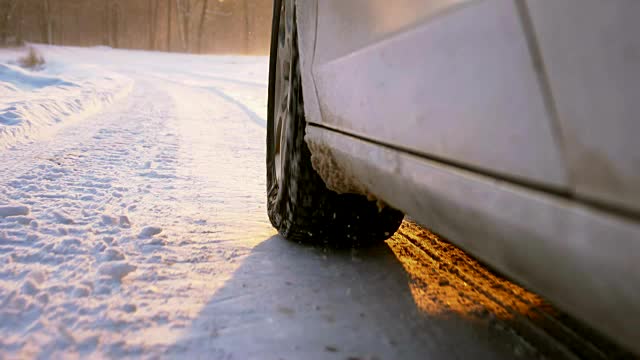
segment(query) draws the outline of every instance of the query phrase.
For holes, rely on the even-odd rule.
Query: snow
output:
[[[108,48],[67,48],[36,45],[48,63],[42,71],[29,71],[12,64],[25,50],[0,50],[0,273],[0,358],[133,357],[143,353],[153,357],[168,352],[179,353],[177,344],[208,299],[210,292],[223,284],[255,241],[273,234],[263,203],[262,155],[266,109],[267,58],[263,57],[212,57],[113,50]],[[251,181],[236,182],[249,175]]]
[[[136,270],[137,267],[128,263],[124,261],[120,261],[116,262],[111,262],[105,263],[99,266],[98,271],[99,274],[108,276],[115,280],[120,281],[128,274]]]
[[[51,86],[77,87],[79,85],[51,76],[47,76],[40,73],[36,73],[20,68],[19,66],[7,64],[0,64],[0,78],[3,84],[6,88],[24,90],[35,90]]]
[[[0,240],[0,358],[203,358],[226,359],[465,358],[496,358],[505,353],[484,341],[486,328],[462,327],[419,314],[407,283],[407,274],[386,247],[360,252],[356,262],[351,255],[298,246],[277,236],[267,217],[264,166],[268,61],[267,57],[201,56],[92,48],[37,46],[48,63],[43,71],[31,72],[11,65],[25,50],[0,50]]]
[[[28,215],[30,211],[30,210],[27,206],[21,205],[8,205],[4,206],[0,206],[0,217],[6,217],[22,215]]]
[[[53,60],[40,71],[31,71],[12,64],[21,54],[17,51],[5,51],[0,54],[0,149],[10,147],[20,142],[31,140],[50,133],[52,126],[79,119],[98,112],[105,106],[114,102],[130,93],[133,83],[131,78],[107,71],[99,66],[78,64],[70,68],[67,63]]]
[[[162,232],[162,228],[154,226],[148,226],[143,228],[140,232],[138,236],[140,238],[149,238],[161,233]]]

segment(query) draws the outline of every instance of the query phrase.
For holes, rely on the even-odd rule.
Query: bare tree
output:
[[[12,34],[10,28],[13,16],[14,16],[17,4],[17,0],[0,0],[0,44],[7,45],[9,38]]]
[[[104,45],[111,46],[110,40],[111,42],[110,31],[110,19],[109,15],[110,11],[110,0],[103,0],[103,7],[101,12],[102,16],[102,27],[103,25],[102,34],[102,42]]]
[[[170,52],[171,50],[171,46],[172,26],[172,0],[167,0],[167,40],[166,38],[167,44],[167,51]]]
[[[243,0],[244,4],[244,17],[245,45],[245,54],[249,54],[250,42],[250,21],[249,17],[250,13],[249,8],[249,0]]]
[[[176,0],[177,7],[178,11],[179,32],[182,44],[183,51],[188,52],[190,49],[190,39],[191,21],[192,9],[190,0]]]
[[[50,0],[42,0],[42,7],[41,5],[42,11],[41,15],[42,27],[42,40],[48,44],[53,44],[53,25],[54,27],[53,10]]]
[[[222,20],[222,18],[231,17],[235,14],[231,11],[233,4],[228,1],[222,1],[218,0],[213,2],[213,6],[208,6],[205,10],[204,8],[206,19],[214,18],[214,22]],[[210,40],[208,44],[209,45],[208,49],[211,51],[215,51],[216,47],[216,43],[214,41],[213,45]],[[219,39],[226,34],[222,32],[213,35],[213,40]],[[202,37],[204,37],[204,29],[201,33]],[[201,50],[202,53],[205,50]],[[211,5],[211,3],[208,4]],[[215,28],[215,26],[212,27]]]
[[[19,43],[23,37],[25,41],[64,45],[80,45],[105,44],[115,48],[125,46],[135,48],[176,51],[189,51],[202,53],[219,51],[232,52],[254,51],[267,48],[266,34],[268,30],[264,14],[268,14],[272,0],[0,0],[0,45]]]
[[[23,43],[23,35],[24,19],[25,5],[24,1],[20,1],[19,3],[18,1],[18,10],[16,10],[17,15],[16,24],[16,44],[18,45],[22,45]]]
[[[116,48],[118,47],[120,12],[120,5],[118,0],[105,0],[104,20],[105,32],[106,42],[105,40],[106,45]]]
[[[209,5],[209,0],[204,0],[202,7],[202,11],[200,15],[199,25],[198,32],[198,52],[202,54],[202,42],[204,31],[204,27],[206,18]]]
[[[159,0],[148,0],[149,20],[149,43],[148,47],[150,51],[155,49],[155,43],[157,36],[157,32],[158,24],[157,24],[159,8]]]

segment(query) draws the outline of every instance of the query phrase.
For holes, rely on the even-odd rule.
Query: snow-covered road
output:
[[[53,64],[65,64],[60,76],[79,68],[116,75],[128,89],[123,96],[110,98],[98,110],[76,114],[40,125],[46,135],[18,139],[0,153],[0,358],[93,358],[152,357],[224,359],[358,359],[489,358],[536,357],[536,351],[505,326],[497,326],[480,301],[467,312],[456,310],[463,302],[465,284],[440,280],[439,286],[455,291],[434,311],[436,285],[420,283],[411,272],[413,259],[394,242],[359,251],[335,251],[305,247],[285,241],[275,233],[266,216],[264,162],[268,58],[193,56],[110,50],[42,47],[45,57]],[[445,277],[435,265],[430,271],[435,282]],[[1,59],[13,56],[12,52],[0,54]]]

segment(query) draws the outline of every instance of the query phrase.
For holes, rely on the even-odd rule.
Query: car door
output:
[[[528,0],[527,4],[549,78],[550,87],[555,101],[560,129],[567,153],[572,189],[578,197],[625,209],[631,212],[640,213],[640,125],[640,2],[636,0],[613,0],[609,1],[589,0]]]
[[[317,37],[312,69],[323,125],[328,127],[437,160],[507,179],[561,191],[568,190],[568,177],[557,135],[553,125],[539,70],[530,51],[531,44],[522,22],[517,4],[512,0],[465,1],[461,0],[397,0],[391,4],[384,0],[325,0],[318,2]]]

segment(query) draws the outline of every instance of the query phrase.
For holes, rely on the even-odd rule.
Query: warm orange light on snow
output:
[[[405,221],[397,234],[387,242],[390,247],[406,271],[409,278],[409,287],[417,308],[429,314],[455,314],[470,318],[489,318],[512,319],[518,315],[534,319],[549,311],[542,298],[495,274],[458,248],[425,229],[410,222]]]

